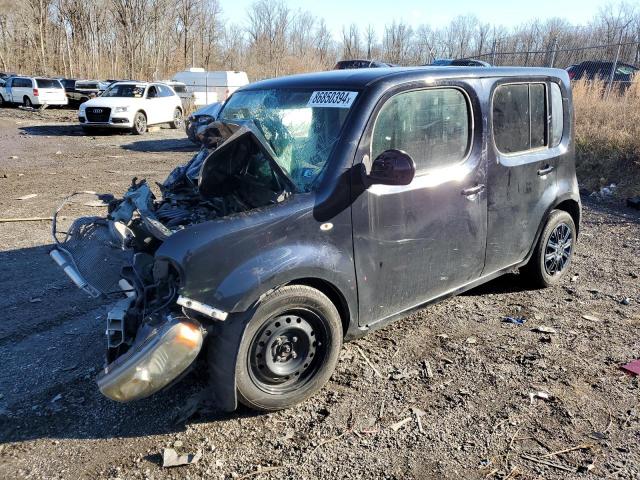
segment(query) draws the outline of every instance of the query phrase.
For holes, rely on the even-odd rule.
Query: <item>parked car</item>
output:
[[[483,61],[474,59],[436,59],[429,65],[434,66],[466,66],[487,67],[492,66],[487,62]]]
[[[215,102],[224,102],[235,90],[248,84],[249,82],[246,72],[240,71],[206,71],[202,68],[192,68],[177,73],[173,76],[172,81],[185,84],[187,91],[193,99],[194,105],[199,106],[208,105]]]
[[[579,230],[581,208],[575,171],[573,116],[569,79],[565,70],[533,68],[470,68],[451,71],[428,68],[368,69],[291,76],[257,82],[231,95],[209,128],[221,142],[198,153],[187,165],[177,167],[161,186],[162,198],[154,197],[146,181],[134,181],[122,199],[111,200],[108,218],[80,218],[59,238],[51,255],[77,285],[93,295],[123,290],[119,304],[107,315],[107,365],[96,380],[102,393],[113,400],[127,401],[149,396],[179,378],[207,346],[211,391],[221,408],[233,411],[238,400],[251,408],[268,411],[289,407],[310,397],[328,381],[336,365],[343,341],[361,336],[430,303],[470,289],[518,267],[526,281],[542,287],[559,283],[569,272]]]
[[[598,80],[605,82],[612,80],[617,87],[623,90],[629,87],[635,76],[638,71],[637,67],[621,62],[616,63],[615,73],[613,72],[614,62],[608,61],[584,61],[584,62],[567,67],[567,71],[569,76],[572,81],[582,80],[582,79],[591,81]]]
[[[352,59],[354,60],[344,60],[337,62],[333,69],[334,70],[352,69],[371,68],[382,68],[397,67],[397,65],[374,60]]]
[[[60,82],[56,79],[33,77],[21,77],[17,76],[6,79],[2,95],[0,99],[0,104],[8,103],[11,104],[21,104],[26,107],[43,106],[62,106],[68,103],[64,88]]]
[[[110,85],[108,89],[100,96],[87,101],[80,105],[78,116],[83,129],[87,131],[97,127],[104,128],[130,129],[134,134],[140,135],[146,132],[148,126],[158,124],[168,124],[173,128],[180,128],[183,124],[183,109],[180,99],[170,86],[158,83],[132,82],[118,82]]]
[[[111,83],[95,80],[79,80],[75,82],[75,86],[72,92],[68,92],[69,100],[79,105],[102,94],[108,87]]]
[[[197,137],[198,132],[201,128],[210,124],[215,120],[222,106],[222,102],[216,102],[199,109],[191,114],[185,121],[185,131],[190,141],[197,144],[201,143],[201,140]]]

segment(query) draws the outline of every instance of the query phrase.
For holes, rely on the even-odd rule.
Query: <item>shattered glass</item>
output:
[[[313,186],[325,167],[330,154],[340,134],[341,129],[349,110],[344,108],[311,107],[307,105],[314,90],[271,89],[267,90],[245,91],[235,93],[224,106],[219,118],[223,121],[234,122],[245,120],[251,120],[261,133],[275,154],[275,160],[282,169],[293,181],[298,191],[305,192],[313,190]]]

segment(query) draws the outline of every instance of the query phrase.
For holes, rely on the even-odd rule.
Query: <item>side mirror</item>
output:
[[[409,185],[412,181],[415,175],[415,164],[410,155],[403,151],[393,149],[382,152],[379,156],[375,158],[372,164],[370,173],[367,177],[370,185],[376,184],[389,185]]]

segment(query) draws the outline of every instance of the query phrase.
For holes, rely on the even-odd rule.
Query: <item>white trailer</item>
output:
[[[195,106],[206,105],[215,102],[221,102],[225,101],[227,97],[237,89],[249,83],[246,72],[236,71],[206,71],[202,68],[189,68],[191,69],[176,73],[171,80],[178,82],[184,83],[188,92],[191,93]]]

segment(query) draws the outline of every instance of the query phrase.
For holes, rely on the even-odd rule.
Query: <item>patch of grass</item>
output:
[[[573,86],[576,132],[576,164],[578,179],[581,186],[591,190],[596,190],[613,182],[618,185],[617,194],[626,197],[640,194],[640,81],[634,83],[623,92],[614,86],[607,95],[605,83],[599,82],[590,82],[580,81]]]

